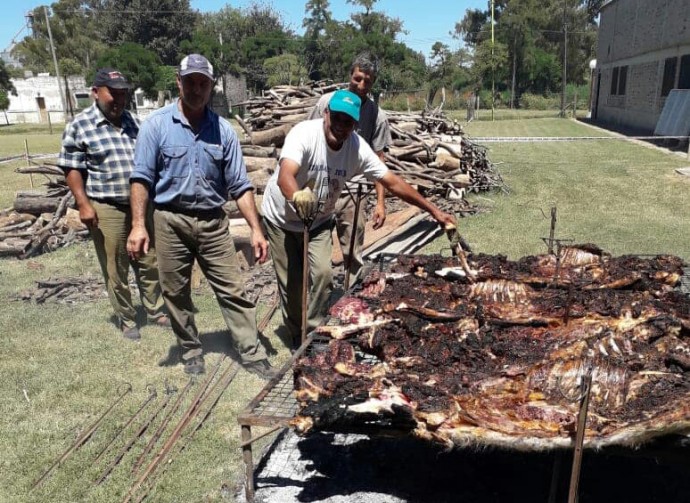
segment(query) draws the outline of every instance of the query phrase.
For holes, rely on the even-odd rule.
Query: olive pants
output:
[[[303,265],[303,233],[287,231],[265,220],[265,225],[270,245],[272,259],[277,279],[283,322],[293,342],[299,342],[301,334]],[[309,232],[308,256],[310,285],[307,313],[307,333],[322,324],[327,314],[328,302],[333,288],[331,258],[332,249],[331,222]]]
[[[203,354],[202,347],[194,317],[194,309],[191,296],[191,273],[195,258],[214,293],[233,342],[244,363],[266,359],[266,351],[258,339],[255,304],[245,296],[243,279],[232,238],[229,233],[229,221],[222,209],[188,214],[156,208],[154,212],[154,224],[157,241],[157,252],[162,292],[170,317],[173,330],[182,348],[182,359],[187,360]]]
[[[136,326],[136,311],[133,305],[128,280],[130,265],[135,274],[142,304],[150,321],[163,315],[162,309],[164,304],[159,284],[159,276],[155,251],[155,235],[152,231],[152,214],[147,215],[147,225],[151,238],[151,243],[149,253],[137,260],[130,260],[126,248],[126,243],[131,227],[131,212],[128,205],[114,205],[91,201],[98,217],[98,226],[90,229],[97,256],[105,282],[109,299],[121,328]]]

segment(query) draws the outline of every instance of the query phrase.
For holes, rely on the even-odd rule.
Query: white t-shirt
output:
[[[299,123],[287,135],[279,160],[289,159],[301,166],[296,176],[297,185],[300,189],[305,187],[310,180],[314,180],[314,192],[320,204],[320,210],[311,228],[320,226],[332,217],[336,202],[347,181],[360,174],[372,181],[381,179],[388,171],[386,167],[362,138],[353,132],[337,151],[331,149],[327,144],[324,131],[323,118]],[[262,204],[262,215],[275,225],[289,231],[301,232],[304,225],[284,196],[277,183],[280,170],[280,165],[267,183]]]

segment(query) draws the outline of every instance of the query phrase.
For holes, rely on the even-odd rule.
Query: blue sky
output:
[[[441,41],[454,49],[459,46],[459,42],[451,38],[450,33],[454,28],[455,23],[461,19],[468,8],[487,8],[487,0],[384,0],[379,0],[375,5],[375,10],[385,12],[388,16],[400,18],[408,33],[399,38],[410,47],[427,55],[434,42]],[[9,46],[16,34],[20,32],[16,40],[20,40],[29,33],[21,28],[25,25],[25,13],[36,6],[50,4],[47,0],[2,0],[2,13],[0,20],[0,50],[5,50]],[[298,33],[302,33],[302,22],[306,0],[262,0],[257,3],[272,6],[281,16],[286,25]],[[213,0],[191,0],[192,8],[205,12],[217,11],[226,5],[241,9],[252,3],[251,0],[241,1]],[[358,9],[342,0],[331,0],[331,11],[335,19],[342,21],[348,20],[351,13]]]

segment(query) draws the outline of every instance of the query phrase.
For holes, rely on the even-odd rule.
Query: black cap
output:
[[[102,68],[98,70],[94,79],[93,87],[106,87],[114,89],[129,89],[132,87],[122,73],[112,68]]]

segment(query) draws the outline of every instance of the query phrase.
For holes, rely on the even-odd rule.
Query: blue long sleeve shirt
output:
[[[235,199],[253,187],[248,177],[239,142],[236,134],[229,123],[207,108],[205,118],[197,133],[195,133],[175,103],[151,113],[141,125],[134,155],[134,169],[129,182],[142,182],[149,186],[155,204],[186,210],[211,210],[219,208],[230,198]]]

